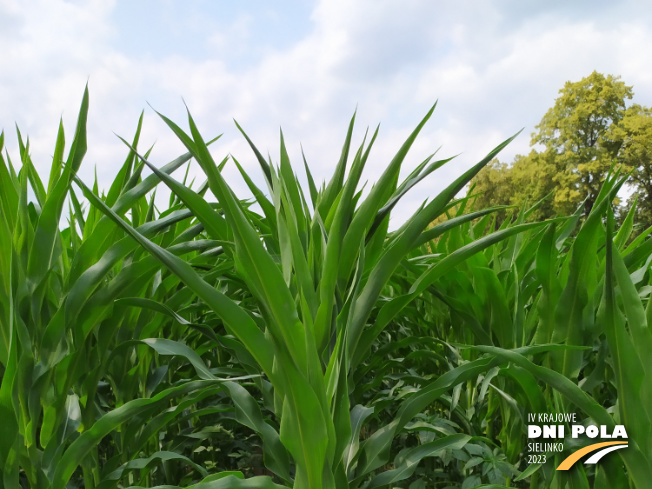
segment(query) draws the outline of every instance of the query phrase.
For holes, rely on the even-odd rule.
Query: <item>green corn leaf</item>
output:
[[[183,462],[194,469],[204,477],[208,477],[208,472],[201,466],[195,463],[189,458],[174,452],[166,451],[158,451],[148,457],[135,459],[122,465],[120,468],[113,471],[104,477],[101,482],[97,485],[97,489],[109,489],[116,486],[122,477],[131,470],[140,470],[145,469],[157,463],[161,463],[176,460]]]
[[[646,322],[640,300],[623,263],[613,245],[613,216],[610,208],[608,212],[606,251],[606,267],[603,318],[607,339],[611,350],[619,395],[618,404],[621,420],[631,433],[633,438],[646,444],[650,437],[650,419],[648,411],[643,408],[642,400],[649,400],[650,396],[649,379],[651,363],[646,349],[652,346],[652,336]],[[629,334],[614,298],[614,261],[618,270],[617,275],[621,293],[626,306],[627,317],[631,320]],[[643,353],[644,357],[639,357],[638,352]],[[647,359],[643,365],[642,358]]]
[[[98,420],[95,424],[79,436],[65,451],[56,465],[52,478],[52,489],[64,489],[76,468],[83,460],[86,455],[109,433],[131,418],[157,405],[161,405],[172,397],[189,393],[195,390],[204,388],[211,384],[215,381],[196,381],[168,389],[149,399],[137,399],[126,403],[122,406],[111,411]]]
[[[210,305],[224,320],[231,330],[250,350],[262,368],[269,376],[273,377],[272,368],[273,360],[272,353],[269,349],[267,341],[250,316],[232,301],[205,282],[184,262],[164,249],[148,240],[121,219],[98,198],[80,181],[76,180],[89,200],[112,220],[188,285],[196,294]]]
[[[169,187],[194,213],[197,218],[201,221],[205,228],[214,239],[220,239],[224,240],[228,237],[228,233],[224,219],[203,199],[193,191],[178,182],[164,172],[157,168],[143,157],[128,143],[124,139],[120,138],[134,153],[144,163],[153,171],[155,175]]]
[[[432,442],[426,443],[417,447],[410,449],[405,453],[400,455],[401,460],[399,464],[395,462],[395,468],[381,473],[373,478],[367,486],[369,489],[388,485],[408,478],[413,474],[421,460],[427,457],[432,457],[442,453],[445,449],[460,450],[467,444],[471,437],[463,434],[457,434],[444,437]]]
[[[542,226],[545,223],[527,223],[505,229],[491,234],[460,248],[433,265],[417,278],[407,294],[394,299],[383,305],[373,326],[363,333],[357,333],[360,337],[359,343],[353,338],[355,347],[353,359],[353,364],[357,364],[363,357],[373,341],[393,318],[408,304],[423,292],[438,278],[452,270],[461,263],[478,252],[514,234]]]
[[[446,205],[463,187],[476,174],[499,152],[516,137],[518,133],[499,145],[482,160],[451,184],[425,207],[417,212],[408,222],[405,228],[384,253],[372,271],[368,280],[360,295],[350,329],[350,351],[355,352],[365,324],[383,288],[406,254],[412,249],[419,236],[432,220],[436,218]]]
[[[367,197],[356,212],[343,240],[339,276],[343,278],[350,276],[353,266],[358,243],[365,236],[372,225],[380,208],[385,205],[395,190],[401,165],[416,138],[434,111],[437,104],[435,103],[401,147],[372,189]]]
[[[579,388],[575,383],[557,371],[534,364],[523,355],[517,352],[489,346],[478,346],[474,349],[496,355],[521,367],[528,371],[541,381],[549,385],[559,392],[596,422],[613,430],[615,422],[608,412],[586,393]],[[652,470],[649,462],[639,448],[634,445],[619,453],[631,473],[633,480],[642,482],[652,477]]]
[[[264,421],[259,407],[255,400],[245,388],[234,382],[227,382],[223,384],[228,390],[233,401],[236,407],[236,417],[241,423],[255,431],[260,435],[263,441],[263,447],[266,466],[285,481],[289,483],[290,479],[289,467],[290,466],[288,454],[285,448],[281,443],[279,435],[271,425]]]
[[[349,124],[345,140],[341,152],[340,158],[333,173],[332,177],[321,197],[317,205],[316,213],[319,213],[322,218],[326,219],[328,212],[334,205],[336,199],[343,187],[346,168],[356,114],[354,113]]]
[[[48,195],[54,187],[61,175],[61,171],[63,163],[63,156],[65,145],[65,136],[62,119],[60,120],[53,158],[52,165],[50,171],[49,181],[47,191]]]

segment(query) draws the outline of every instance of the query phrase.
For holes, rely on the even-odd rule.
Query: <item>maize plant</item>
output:
[[[87,91],[73,141],[65,159],[65,137],[60,127],[47,187],[36,171],[20,132],[20,166],[1,156],[1,185],[0,408],[2,412],[0,466],[5,487],[56,488],[88,487],[307,488],[529,487],[533,488],[644,487],[652,480],[651,391],[649,307],[652,241],[632,236],[634,210],[615,231],[611,203],[627,179],[616,172],[607,179],[591,213],[532,223],[529,218],[539,202],[497,225],[494,213],[507,208],[473,209],[473,190],[458,198],[468,182],[514,138],[508,139],[425,203],[393,231],[388,220],[396,204],[418,183],[452,160],[429,157],[401,180],[401,169],[412,145],[436,107],[431,108],[366,194],[361,177],[379,130],[353,145],[354,115],[332,176],[326,183],[315,182],[306,159],[301,164],[308,186],[303,189],[281,133],[278,163],[266,159],[239,125],[263,177],[252,177],[236,157],[217,158],[190,115],[187,130],[159,114],[188,151],[163,166],[152,163],[154,149],[139,150],[142,115],[133,138],[122,139],[127,156],[106,195],[77,176],[86,147]],[[526,461],[526,419],[529,412],[576,412],[584,423],[627,425],[630,445],[594,468],[556,471],[566,453],[556,454],[540,465]],[[224,166],[235,164],[254,199],[240,200],[223,176]],[[162,210],[154,192],[161,183],[172,191],[167,208]],[[188,164],[192,159],[201,167],[203,182],[189,181]],[[186,166],[185,176],[177,179],[172,172]]]

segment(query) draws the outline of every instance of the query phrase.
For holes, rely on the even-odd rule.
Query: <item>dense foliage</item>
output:
[[[584,205],[584,216],[590,211],[605,180],[615,166],[632,175],[626,187],[628,198],[617,214],[624,215],[634,205],[637,225],[642,229],[652,226],[652,186],[650,178],[652,174],[652,113],[649,108],[636,104],[626,105],[633,96],[633,89],[616,77],[595,72],[577,82],[567,82],[559,92],[559,96],[541,120],[531,138],[532,151],[527,155],[517,155],[510,165],[497,160],[492,162],[472,181],[480,207],[503,204],[521,206],[545,199],[532,216],[541,219],[572,214],[579,205]]]
[[[529,223],[536,208],[524,208],[515,221],[496,226],[495,214],[505,208],[469,209],[469,199],[455,197],[511,139],[504,142],[419,209],[397,230],[389,231],[389,216],[396,203],[417,183],[449,161],[429,158],[401,181],[400,166],[434,106],[393,157],[371,190],[363,195],[360,177],[378,132],[368,135],[356,149],[352,142],[353,119],[331,180],[318,187],[305,163],[308,191],[301,188],[281,137],[279,165],[265,159],[245,133],[268,189],[261,190],[234,157],[216,161],[190,115],[188,132],[161,116],[189,151],[159,168],[149,162],[150,153],[138,150],[142,118],[131,142],[125,141],[127,157],[107,193],[88,187],[76,175],[86,150],[87,92],[66,158],[64,131],[60,128],[47,185],[38,175],[20,134],[20,162],[0,156],[0,468],[4,488],[194,487],[198,489],[251,488],[471,488],[476,487],[587,488],[646,488],[652,478],[652,349],[649,263],[652,258],[652,241],[632,237],[635,207],[614,232],[612,202],[626,179],[618,173],[607,174],[585,219],[582,205],[570,217]],[[552,454],[545,464],[528,464],[525,425],[530,412],[575,412],[583,422],[627,425],[631,445],[597,465],[565,472],[554,471],[566,453]],[[237,166],[255,199],[239,200],[221,175],[225,164]],[[192,159],[199,164],[207,180],[196,184],[170,176]],[[161,182],[173,192],[167,209],[157,209],[153,193]]]

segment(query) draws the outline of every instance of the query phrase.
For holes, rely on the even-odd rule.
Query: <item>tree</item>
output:
[[[552,199],[546,197],[553,193],[556,185],[554,179],[556,169],[549,155],[532,150],[529,155],[517,155],[511,165],[495,160],[485,167],[473,180],[473,194],[476,195],[474,204],[476,208],[481,208],[504,204],[513,205],[519,208],[528,208],[544,199],[531,214],[534,219],[544,219],[554,214]],[[506,217],[506,213],[502,212],[498,216],[499,223]]]
[[[591,209],[606,175],[618,154],[621,141],[613,138],[612,125],[618,125],[624,116],[626,108],[626,100],[632,99],[633,93],[632,88],[612,75],[603,75],[595,71],[578,82],[566,82],[554,104],[546,113],[536,128],[538,132],[532,135],[531,145],[540,144],[544,146],[544,152],[551,156],[558,173],[553,177],[560,191],[555,193],[554,206],[558,213],[569,214],[584,200],[585,214]]]
[[[507,164],[494,159],[481,170],[472,181],[473,188],[471,193],[475,196],[474,205],[478,208],[484,208],[493,206],[497,204],[506,204],[510,203],[510,197],[509,192],[513,187],[512,174]]]
[[[637,200],[636,222],[646,228],[652,225],[652,109],[635,104],[627,109],[620,123],[612,127],[612,138],[620,142],[619,154],[617,160],[627,171],[631,172],[630,183],[633,192],[628,200],[630,207]]]
[[[615,76],[594,72],[577,82],[566,82],[554,104],[543,117],[532,135],[531,146],[536,147],[527,155],[518,155],[510,165],[496,161],[481,171],[472,182],[477,197],[476,205],[489,206],[501,204],[531,205],[550,194],[551,198],[542,202],[532,214],[533,218],[542,219],[560,215],[568,215],[583,204],[585,215],[591,209],[607,174],[615,165],[632,174],[628,185],[632,192],[628,205],[637,200],[637,222],[646,227],[652,225],[652,109],[636,104],[627,107],[627,101],[633,98],[633,89]]]
[[[513,181],[515,185],[511,195],[510,203],[522,208],[528,208],[538,203],[531,216],[536,219],[545,219],[555,214],[554,202],[551,196],[555,191],[556,183],[555,178],[559,170],[555,161],[549,153],[542,153],[532,150],[527,156],[517,154],[511,168]]]

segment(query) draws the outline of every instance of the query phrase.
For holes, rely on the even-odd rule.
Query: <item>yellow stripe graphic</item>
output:
[[[567,470],[571,468],[578,460],[587,454],[597,450],[604,447],[616,445],[627,445],[627,442],[619,442],[616,441],[612,442],[603,442],[590,445],[586,447],[580,449],[570,455],[558,466],[556,470]]]

